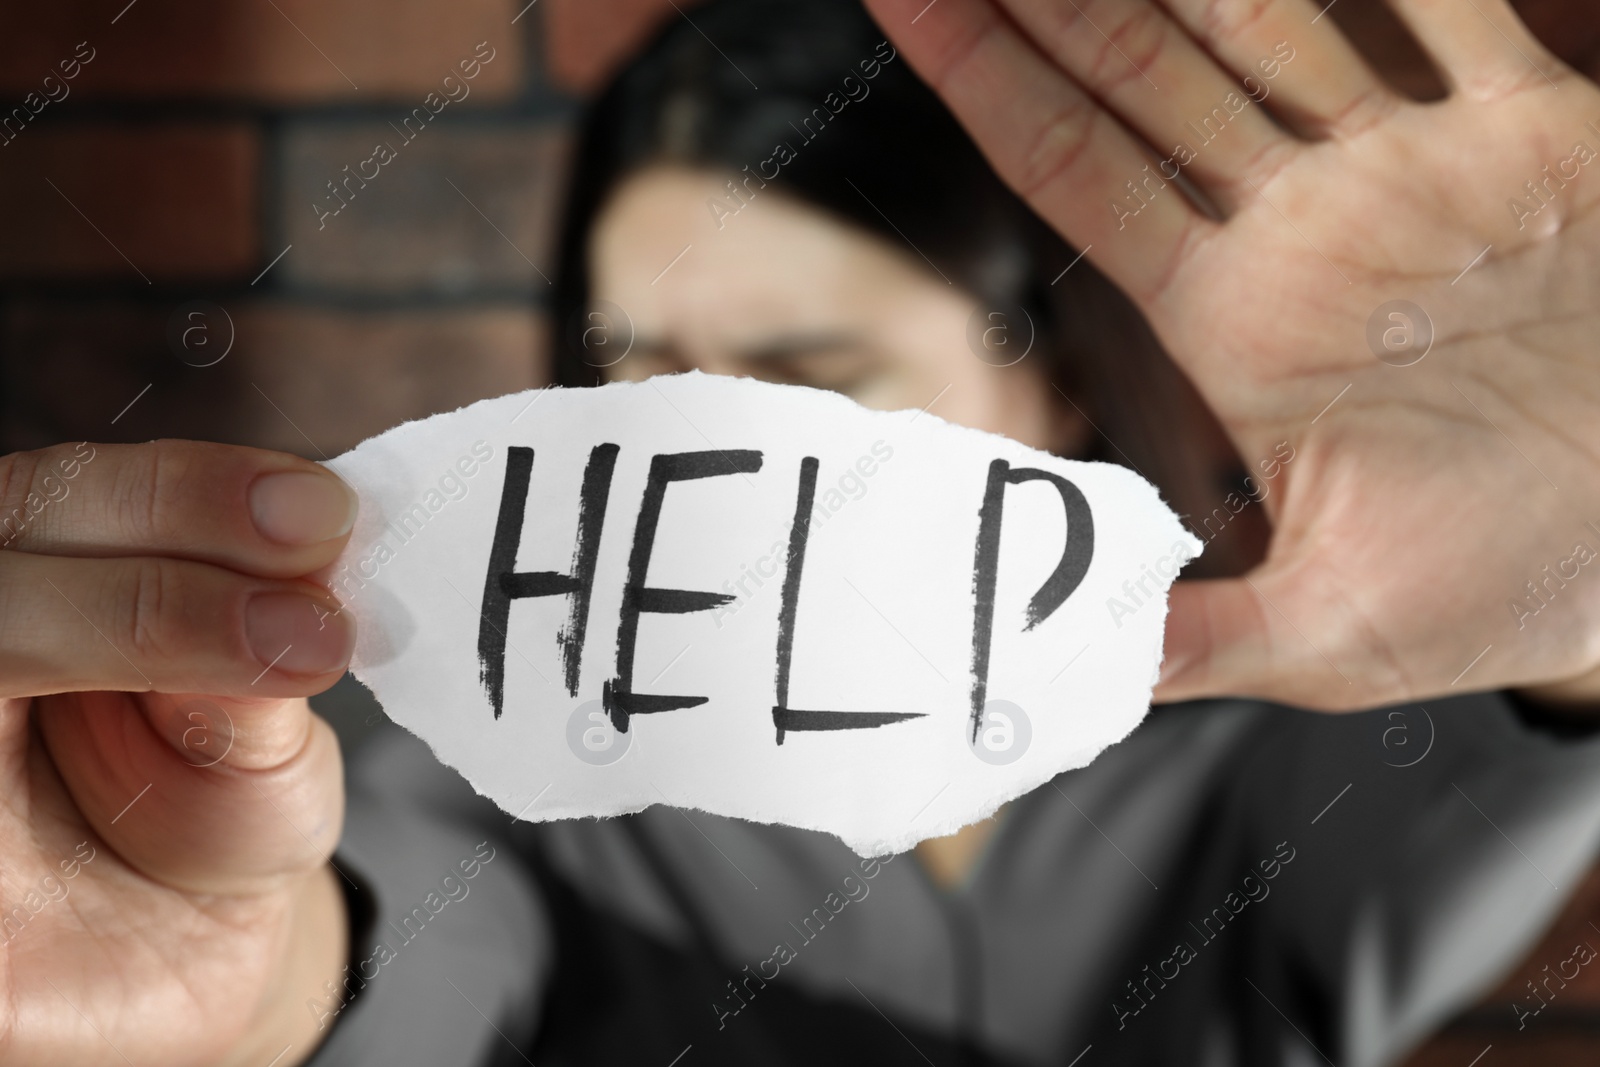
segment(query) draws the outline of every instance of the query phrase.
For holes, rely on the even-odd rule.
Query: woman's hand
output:
[[[8,1065],[235,1064],[296,1064],[316,1047],[318,1020],[304,1007],[347,960],[344,902],[328,857],[339,837],[343,801],[338,742],[302,698],[337,681],[354,645],[351,621],[309,576],[334,561],[354,520],[355,497],[336,477],[308,461],[253,449],[168,441],[136,446],[78,445],[0,457],[0,795],[0,1048]]]
[[[869,0],[885,31],[967,126],[1003,177],[1135,300],[1231,434],[1275,523],[1268,559],[1241,580],[1178,583],[1172,593],[1162,700],[1237,693],[1338,710],[1474,689],[1563,683],[1573,696],[1597,690],[1583,679],[1600,669],[1600,105],[1595,85],[1558,62],[1523,27],[1505,0],[1392,0],[1451,88],[1446,100],[1422,106],[1389,92],[1311,0]],[[1200,536],[1214,535],[1236,505],[1189,519]]]

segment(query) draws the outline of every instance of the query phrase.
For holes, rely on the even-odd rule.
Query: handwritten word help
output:
[[[881,854],[956,829],[1121,739],[1142,719],[1159,666],[1169,571],[1146,583],[1146,608],[1112,625],[1102,606],[1141,562],[1175,549],[1187,560],[1202,547],[1139,476],[1117,466],[1067,461],[915,412],[873,413],[834,393],[691,373],[595,388],[499,398],[389,431],[333,462],[362,495],[362,512],[345,559],[364,560],[448,462],[469,451],[480,461],[482,488],[441,510],[361,590],[355,669],[390,714],[509,811],[531,820],[614,814],[662,803],[834,832],[863,855]],[[1002,703],[1026,714],[1033,736],[1019,759],[991,764],[970,757],[987,709]],[[893,455],[864,495],[817,523],[818,497],[871,455]],[[585,723],[627,739],[614,760],[582,760],[567,742],[568,722],[583,707]],[[723,586],[731,570],[766,553],[775,593],[741,604]],[[1097,654],[1062,679],[1062,668],[1093,638]]]

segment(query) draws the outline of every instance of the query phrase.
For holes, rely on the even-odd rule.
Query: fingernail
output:
[[[249,489],[249,505],[254,523],[264,538],[285,545],[312,545],[344,535],[351,530],[356,516],[357,500],[352,490],[334,474],[304,471],[286,471],[264,474],[256,479]]]
[[[293,593],[262,593],[252,598],[246,606],[245,621],[247,641],[262,667],[295,674],[314,675],[341,669],[346,666],[354,646],[355,628],[347,612],[333,610],[309,597]]]

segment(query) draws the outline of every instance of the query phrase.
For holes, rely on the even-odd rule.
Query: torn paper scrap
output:
[[[589,389],[550,389],[501,397],[390,430],[331,462],[361,495],[361,516],[331,585],[359,623],[354,670],[388,712],[508,812],[527,820],[616,815],[659,803],[833,833],[862,855],[898,851],[966,825],[1125,737],[1146,714],[1161,655],[1167,586],[1201,547],[1143,479],[1116,465],[1068,461],[916,411],[874,413],[834,393],[694,373]]]

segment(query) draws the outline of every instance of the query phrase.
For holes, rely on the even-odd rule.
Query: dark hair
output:
[[[985,301],[1020,304],[1043,317],[1046,303],[1034,287],[1040,250],[1060,243],[994,175],[971,142],[854,0],[715,0],[670,23],[592,105],[580,137],[560,252],[556,299],[559,380],[584,380],[583,354],[569,325],[584,312],[588,282],[587,233],[607,196],[621,178],[649,164],[670,163],[727,171],[749,192],[772,186],[904,248],[908,239],[946,275]],[[781,143],[794,153],[781,169],[765,166]]]
[[[895,52],[857,0],[712,0],[669,22],[591,104],[580,131],[563,220],[551,321],[554,378],[559,385],[593,385],[597,375],[583,345],[589,300],[589,235],[597,216],[620,181],[651,164],[671,164],[725,171],[751,193],[771,186],[902,248],[909,243],[941,274],[973,294],[984,307],[1025,310],[1035,329],[1034,351],[1048,364],[1047,379],[1096,423],[1095,458],[1136,466],[1183,511],[1188,503],[1205,512],[1218,496],[1215,471],[1202,471],[1200,449],[1172,448],[1174,431],[1215,432],[1214,423],[1127,300],[1085,261],[1060,274],[1077,256],[1005,186],[940,101]],[[765,165],[782,143],[792,152],[773,178]]]

